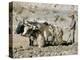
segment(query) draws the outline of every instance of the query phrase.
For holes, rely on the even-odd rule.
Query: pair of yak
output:
[[[36,22],[27,21],[25,22],[19,22],[18,26],[17,24],[16,32],[17,34],[21,34],[21,35],[29,38],[30,45],[29,43],[30,46],[35,46],[35,45],[39,47],[42,47],[52,45],[52,46],[55,45],[67,45],[71,44],[69,43],[68,42],[63,40],[62,35],[63,37],[63,32],[61,28],[60,27],[56,27],[52,25],[47,22],[43,22],[43,23],[38,22],[34,21]]]

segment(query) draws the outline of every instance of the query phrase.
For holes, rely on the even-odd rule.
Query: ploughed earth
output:
[[[77,48],[78,48],[78,44],[76,43],[71,44],[73,45],[66,45],[68,46],[63,45],[53,46],[48,46],[40,48],[37,47],[39,46],[29,46],[29,41],[27,37],[24,37],[20,35],[14,34],[13,41],[13,57],[16,58],[20,58],[25,57],[23,58],[28,57],[35,57],[48,56],[55,56],[59,55],[57,56],[66,55],[70,55],[77,54],[78,53]]]

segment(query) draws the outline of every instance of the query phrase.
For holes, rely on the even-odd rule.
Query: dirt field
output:
[[[40,48],[39,48],[36,46],[29,46],[29,42],[26,37],[21,37],[20,35],[16,35],[14,39],[13,46],[13,57],[16,58],[20,58],[25,57],[23,58],[28,57],[36,57],[49,56],[56,56],[67,55],[71,55],[79,53],[77,51],[78,46],[77,43],[75,43],[71,45],[65,46],[66,45],[62,46],[63,45],[55,46],[48,46]]]

